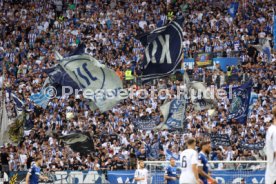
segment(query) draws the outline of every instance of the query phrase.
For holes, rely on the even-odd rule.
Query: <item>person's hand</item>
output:
[[[203,181],[201,179],[197,179],[196,184],[203,184]]]
[[[171,180],[175,180],[174,181],[178,179],[175,177],[171,177]]]
[[[217,184],[217,181],[213,178],[208,179],[210,180],[211,184]]]
[[[46,176],[44,176],[43,180],[46,181],[50,179]]]

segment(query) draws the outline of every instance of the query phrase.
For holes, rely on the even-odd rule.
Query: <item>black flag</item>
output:
[[[72,150],[76,152],[85,153],[89,153],[94,151],[94,145],[93,141],[90,136],[90,135],[82,133],[73,133],[63,136],[60,137],[60,138],[65,144],[69,145]]]
[[[138,36],[137,37],[145,48],[144,59],[142,69],[142,73],[141,77],[142,81],[147,81],[149,80],[167,76],[173,73],[179,64],[181,60],[182,56],[182,30],[181,26],[183,22],[183,17],[180,17],[175,20],[171,22],[167,25],[160,28],[156,29],[149,33],[144,33]]]

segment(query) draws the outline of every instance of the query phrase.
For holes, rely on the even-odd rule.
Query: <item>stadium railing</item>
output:
[[[250,161],[245,160],[241,161],[209,161],[210,173],[213,178],[217,180],[218,184],[241,184],[244,179],[245,183],[261,184],[265,183],[265,173],[266,161],[262,160],[254,161]],[[169,161],[145,161],[145,163],[149,172],[149,180],[151,183],[158,184],[164,183],[164,173],[165,169],[169,166]],[[178,174],[180,174],[181,163],[177,161],[176,165],[178,169]]]

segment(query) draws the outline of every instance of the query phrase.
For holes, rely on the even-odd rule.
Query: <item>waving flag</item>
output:
[[[154,30],[149,33],[144,33],[138,37],[142,44],[145,48],[144,60],[142,68],[142,73],[141,77],[142,81],[147,81],[153,79],[162,77],[167,76],[173,73],[176,68],[177,68],[181,61],[182,55],[182,30],[181,26],[183,22],[183,17],[181,17],[172,22],[167,25]]]
[[[119,95],[119,90],[123,88],[122,82],[119,78],[114,71],[101,64],[95,59],[88,55],[85,54],[81,55],[75,55],[67,58],[63,58],[58,65],[53,68],[44,71],[48,74],[50,80],[50,84],[56,89],[57,96],[61,96],[67,94],[69,95],[75,92],[76,89],[83,89],[85,92],[84,97],[91,100],[90,106],[93,110],[98,108],[102,112],[106,111],[110,109],[116,105],[121,99]]]
[[[185,116],[185,106],[186,108],[185,100],[179,100],[175,99],[171,101],[166,103],[160,107],[160,108],[165,120],[165,123],[169,129],[178,129],[183,127],[183,123]]]
[[[83,133],[72,133],[67,135],[59,137],[59,139],[63,140],[64,143],[70,146],[71,149],[76,152],[85,153],[89,153],[93,151],[94,151],[94,145],[93,141],[90,136],[90,135]]]
[[[42,91],[38,93],[30,96],[30,100],[32,101],[36,104],[44,109],[46,109],[47,106],[49,102],[50,98],[44,93],[46,91],[42,90],[40,90]]]
[[[266,55],[267,60],[270,62],[272,58],[271,53],[271,47],[268,39],[266,38],[262,38],[264,39],[260,39],[260,43],[262,44],[257,45],[253,45],[253,47],[255,47],[258,51],[264,53],[262,54]]]
[[[24,104],[24,102],[15,95],[16,94],[11,93],[12,98],[15,105],[16,113],[18,117],[21,113],[22,113]]]
[[[231,104],[230,107],[229,111],[228,120],[234,119],[241,123],[246,123],[248,113],[249,109],[249,105],[251,93],[252,85],[252,81],[250,81],[239,87],[232,87],[234,88],[227,87],[225,88],[227,92],[228,99],[229,99]]]
[[[239,4],[239,2],[232,2],[230,5],[229,9],[228,10],[229,15],[233,18],[235,17],[238,10]]]

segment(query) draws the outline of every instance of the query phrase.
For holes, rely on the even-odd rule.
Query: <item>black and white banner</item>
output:
[[[155,129],[156,125],[159,123],[160,119],[156,117],[157,118],[143,118],[133,119],[134,124],[137,129],[142,130],[151,130]]]
[[[243,142],[239,145],[240,147],[241,148],[247,150],[262,150],[264,148],[265,144],[265,143],[263,140],[262,142],[252,143],[247,143]]]
[[[210,133],[211,143],[212,147],[227,146],[231,146],[231,144],[229,135],[225,134],[218,134],[212,133],[211,135]]]

